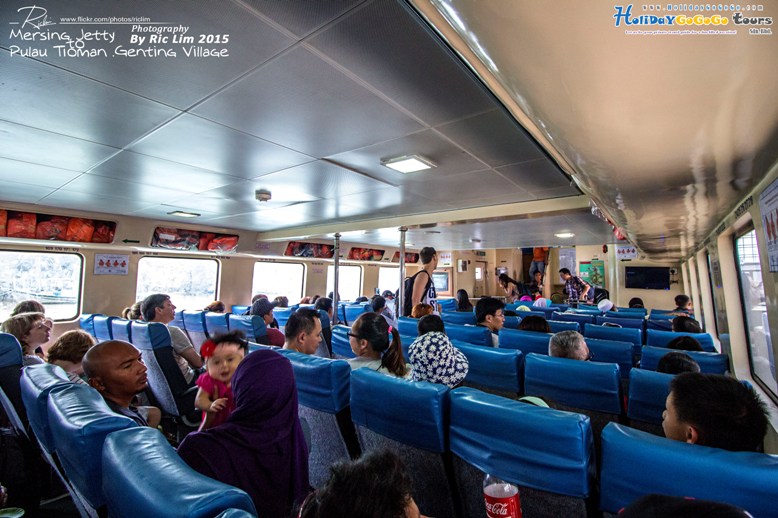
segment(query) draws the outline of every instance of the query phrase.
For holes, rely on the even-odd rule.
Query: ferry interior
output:
[[[751,473],[752,463],[778,471],[778,385],[774,356],[778,347],[778,221],[778,202],[770,198],[778,173],[778,45],[773,34],[757,36],[730,20],[734,35],[634,35],[611,3],[445,0],[270,0],[105,2],[78,0],[44,5],[51,23],[24,27],[27,3],[7,0],[0,5],[0,213],[37,213],[38,222],[54,216],[114,222],[110,243],[0,236],[0,322],[24,293],[54,308],[52,342],[65,331],[81,327],[84,315],[118,315],[144,292],[137,277],[157,259],[209,261],[215,273],[209,297],[230,307],[250,305],[253,294],[270,291],[256,273],[280,265],[299,265],[299,273],[286,294],[291,302],[333,290],[333,266],[357,286],[339,290],[344,301],[399,288],[422,264],[406,256],[429,246],[437,249],[443,300],[464,288],[472,298],[506,295],[496,280],[499,272],[529,284],[529,249],[549,246],[543,297],[564,291],[558,269],[602,264],[602,286],[619,309],[641,296],[648,311],[673,309],[676,294],[690,295],[697,319],[712,341],[713,353],[725,355],[727,373],[753,386],[771,413],[761,461],[737,458],[730,463]],[[147,35],[130,24],[82,25],[61,20],[82,15],[97,17],[148,17],[160,27],[185,27],[177,36],[230,35],[220,43],[130,43],[132,35]],[[33,284],[11,267],[12,254],[69,254],[77,259],[77,281]],[[230,251],[156,246],[162,228],[238,237]],[[627,287],[626,270],[632,267],[668,268],[669,284],[664,290]],[[775,490],[743,485],[744,497],[711,482],[727,499],[760,517],[762,500],[778,496]],[[582,516],[612,512],[602,475],[600,494],[593,483]],[[179,310],[200,310],[205,306],[162,282],[164,272],[155,276],[156,291],[169,292]],[[71,53],[55,49],[63,34],[106,33]],[[81,490],[62,464],[83,516],[101,499]],[[402,157],[417,157],[427,168],[405,174],[388,166]],[[105,274],[96,264],[108,255],[126,260],[121,273]],[[606,466],[609,424],[591,448]],[[667,6],[633,4],[632,15],[662,13]],[[294,253],[305,244],[337,254]],[[227,49],[226,55],[198,57],[205,49]],[[451,516],[469,517],[466,501]],[[773,16],[773,5],[765,5],[759,16]],[[558,492],[573,498],[572,483]],[[544,516],[528,502],[531,516]],[[487,460],[475,469],[493,468]]]

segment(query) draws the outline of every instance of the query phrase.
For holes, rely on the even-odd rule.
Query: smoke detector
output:
[[[263,189],[259,189],[255,191],[255,195],[256,199],[257,200],[261,202],[267,202],[271,200],[272,196],[272,195],[271,191]]]

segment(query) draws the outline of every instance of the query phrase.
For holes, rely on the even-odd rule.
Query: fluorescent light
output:
[[[405,156],[382,160],[382,165],[388,167],[405,174],[415,172],[432,168],[437,166],[432,161],[418,155],[411,155],[409,156]]]
[[[561,233],[557,233],[554,235],[558,238],[567,239],[567,238],[571,238],[575,236],[575,234],[571,232],[565,232]]]
[[[168,215],[187,218],[194,218],[199,217],[202,215],[201,214],[189,212],[181,211],[173,211],[167,213]]]

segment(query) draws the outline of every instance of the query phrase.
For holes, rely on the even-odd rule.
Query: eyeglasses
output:
[[[594,359],[594,355],[590,350],[587,357],[585,360],[586,361],[592,361],[593,357]]]
[[[46,320],[41,322],[34,327],[37,329],[46,329],[51,330],[53,324],[50,320]]]
[[[362,339],[356,334],[351,332],[347,332],[347,336],[355,338],[357,340]]]

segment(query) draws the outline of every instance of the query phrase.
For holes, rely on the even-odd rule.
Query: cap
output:
[[[250,313],[251,315],[264,316],[274,309],[278,304],[277,302],[272,302],[267,299],[257,299],[252,305]]]
[[[614,305],[611,301],[607,299],[604,299],[599,302],[597,307],[599,311],[604,313],[611,310],[612,309]]]
[[[382,296],[385,298],[394,298],[394,294],[392,291],[388,290],[384,290],[381,295]]]

